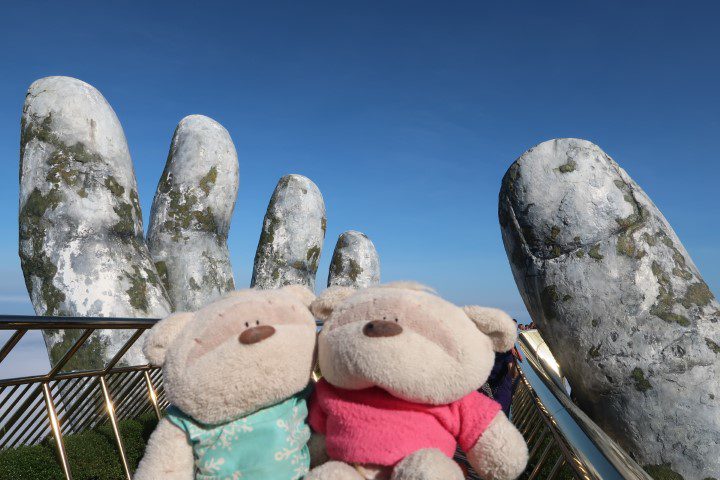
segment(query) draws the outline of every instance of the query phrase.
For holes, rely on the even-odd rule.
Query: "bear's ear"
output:
[[[177,312],[163,319],[150,329],[143,346],[143,352],[150,363],[156,366],[162,366],[165,360],[165,356],[167,349],[173,341],[189,321],[194,318],[194,313],[190,312]]]
[[[346,298],[356,292],[356,289],[351,287],[339,286],[333,286],[328,288],[310,304],[310,309],[314,316],[319,319],[325,321],[330,317],[337,306]]]
[[[467,316],[474,322],[478,329],[490,337],[492,341],[494,351],[499,352],[505,352],[511,350],[517,339],[517,327],[514,321],[508,314],[501,310],[495,308],[476,306],[465,306],[463,309]]]
[[[281,291],[286,292],[290,294],[294,297],[301,301],[301,303],[307,307],[309,307],[315,299],[316,297],[312,291],[307,287],[303,285],[287,285],[280,288]]]

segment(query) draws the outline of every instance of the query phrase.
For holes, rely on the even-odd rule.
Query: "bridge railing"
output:
[[[140,416],[153,410],[160,419],[161,412],[167,405],[160,368],[145,365],[123,365],[120,359],[133,347],[144,332],[156,323],[156,319],[44,317],[0,316],[0,330],[13,332],[0,350],[0,365],[4,361],[27,333],[34,330],[77,330],[81,332],[74,343],[47,373],[40,375],[0,379],[0,450],[25,445],[34,445],[52,435],[63,473],[68,480],[73,479],[63,439],[65,435],[76,434],[101,424],[110,423],[123,469],[128,480],[131,475],[118,425],[119,421]],[[135,330],[133,334],[116,352],[103,368],[78,371],[63,371],[64,367],[77,355],[94,332],[107,329]]]
[[[0,331],[13,331],[0,350],[1,365],[28,332],[54,329],[75,330],[77,340],[46,374],[0,379],[0,450],[39,443],[52,436],[64,476],[69,480],[73,478],[62,438],[105,424],[111,425],[123,471],[127,479],[131,480],[131,474],[117,422],[153,412],[159,419],[167,406],[161,369],[148,365],[126,365],[121,362],[124,356],[141,338],[144,332],[156,323],[156,319],[43,317],[0,316]],[[536,332],[523,332],[519,342],[526,359],[521,366],[519,386],[513,398],[511,419],[524,435],[530,448],[531,462],[522,479],[562,479],[601,480],[618,479],[651,480],[647,474],[574,405],[562,387],[561,376],[541,347],[542,340]],[[97,330],[120,329],[134,331],[103,368],[78,371],[63,370]]]
[[[520,333],[519,342],[526,361],[521,363],[519,385],[513,397],[511,419],[524,435],[530,449],[531,459],[529,467],[522,479],[538,479],[573,478],[581,480],[653,480],[622,448],[612,440],[583,412],[573,402],[564,387],[561,370],[537,331],[528,331]]]

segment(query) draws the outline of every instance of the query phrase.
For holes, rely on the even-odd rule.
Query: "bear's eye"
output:
[[[248,326],[249,328],[249,322],[245,322],[246,329]]]
[[[399,321],[397,317],[395,318],[395,322],[398,322]]]
[[[383,320],[386,320],[387,317],[385,316],[383,316]]]
[[[257,321],[256,319],[256,325],[259,325],[260,324],[258,319]]]

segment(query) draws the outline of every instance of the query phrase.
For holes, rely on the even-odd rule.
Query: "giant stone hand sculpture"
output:
[[[23,108],[20,161],[20,257],[28,291],[37,315],[64,316],[164,317],[172,310],[194,310],[235,288],[227,240],[238,187],[238,157],[229,133],[218,122],[200,115],[190,115],[180,122],[172,139],[169,156],[153,202],[147,247],[143,237],[142,218],[133,166],[120,122],[107,101],[95,88],[75,78],[49,77],[32,83]],[[313,288],[326,227],[325,208],[321,193],[312,181],[298,174],[281,178],[269,204],[257,252],[252,284],[259,288],[274,288],[293,283]],[[134,332],[104,330],[95,333],[65,369],[90,369],[103,367]],[[82,332],[47,330],[43,333],[52,365],[76,342]],[[132,348],[123,359],[130,364],[146,361],[138,348]]]
[[[681,478],[696,480],[717,477],[720,470],[720,307],[671,226],[643,190],[606,154],[591,142],[575,139],[561,139],[545,142],[527,151],[514,163],[503,178],[499,201],[499,215],[503,240],[518,288],[533,319],[568,377],[577,401],[584,411],[656,478]]]
[[[100,92],[82,81],[66,77],[48,77],[34,82],[28,90],[22,116],[20,170],[19,252],[26,285],[35,311],[38,315],[73,316],[161,317],[170,313],[170,305],[143,239],[142,219],[133,167],[124,134],[117,116]],[[98,368],[111,358],[133,332],[104,330],[94,334],[89,344],[67,368]],[[82,331],[47,331],[43,332],[51,362],[55,363],[80,335]],[[142,359],[139,349],[133,349],[125,357],[134,361]]]
[[[378,285],[380,281],[380,264],[378,254],[372,241],[363,233],[353,230],[342,233],[338,238],[331,261],[327,286],[348,286],[360,288]]]
[[[255,258],[251,286],[263,289],[277,288],[290,284],[305,285],[314,291],[316,275],[326,229],[326,220],[325,207],[322,195],[316,185],[309,179],[301,175],[291,174],[280,179],[270,200],[264,220]]]
[[[210,118],[200,115],[191,115],[181,120],[173,137],[165,169],[160,180],[153,204],[148,240],[148,245],[159,274],[165,284],[174,309],[180,311],[194,311],[235,288],[227,241],[231,219],[237,195],[239,180],[237,154],[230,135],[224,127]]]

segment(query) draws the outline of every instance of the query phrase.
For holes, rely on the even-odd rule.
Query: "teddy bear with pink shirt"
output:
[[[309,423],[313,433],[309,446],[314,467],[305,480],[452,480],[464,478],[462,470],[452,458],[458,445],[465,452],[472,467],[486,480],[513,480],[523,472],[528,460],[527,446],[522,436],[503,413],[499,404],[477,391],[486,380],[494,363],[494,353],[510,350],[516,341],[516,325],[508,315],[497,309],[475,306],[459,307],[443,299],[426,287],[412,283],[393,283],[357,290],[347,287],[331,287],[311,304],[310,310],[325,323],[318,339],[318,359],[323,378],[317,383],[310,401]]]

